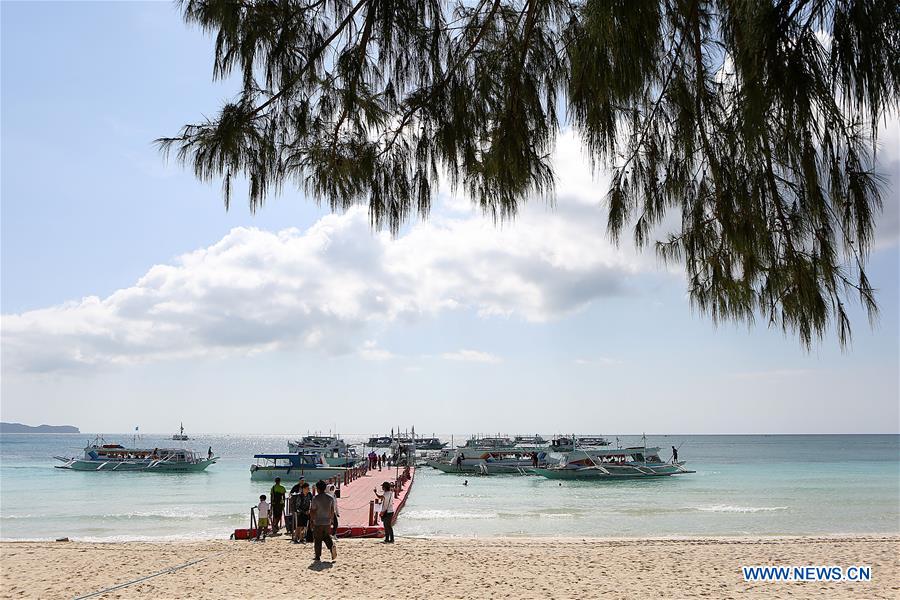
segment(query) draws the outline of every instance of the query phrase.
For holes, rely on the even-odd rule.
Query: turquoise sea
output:
[[[679,456],[697,473],[678,477],[607,483],[554,481],[535,476],[501,476],[479,477],[444,474],[424,467],[419,470],[410,498],[396,528],[398,535],[501,536],[648,536],[900,533],[900,435],[809,435],[687,436],[648,436],[648,444],[664,447],[663,458],[668,458],[670,445],[680,446]],[[199,435],[184,444],[204,454],[210,444],[222,460],[203,474],[89,473],[54,469],[53,455],[78,455],[92,435],[4,434],[0,436],[0,539],[51,539],[64,536],[81,540],[107,541],[227,538],[234,528],[246,526],[254,499],[270,486],[249,480],[249,467],[254,453],[285,451],[290,436]],[[144,435],[139,444],[144,447],[179,445],[163,436]],[[104,436],[107,442],[131,443],[130,434]],[[623,445],[641,444],[636,436],[621,436]],[[369,437],[345,435],[348,442]]]

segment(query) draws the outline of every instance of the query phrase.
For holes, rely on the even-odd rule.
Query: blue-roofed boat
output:
[[[344,441],[335,436],[313,435],[307,435],[297,440],[288,442],[288,453],[321,454],[328,465],[338,467],[353,467],[363,459],[358,455],[355,448],[349,447]]]
[[[250,467],[251,480],[273,480],[277,477],[281,477],[285,481],[303,478],[308,482],[315,482],[343,475],[347,468],[329,466],[321,454],[317,453],[286,453],[282,454],[255,454],[256,463]]]

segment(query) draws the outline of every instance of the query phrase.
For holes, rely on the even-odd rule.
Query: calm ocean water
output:
[[[680,454],[697,473],[678,477],[610,483],[560,482],[533,476],[463,477],[420,468],[411,496],[396,528],[398,535],[499,536],[649,536],[878,533],[900,534],[900,435],[821,435],[809,436],[648,436],[648,445],[681,445]],[[52,455],[79,455],[90,434],[62,435],[4,434],[0,436],[0,539],[50,539],[63,536],[100,541],[227,538],[232,529],[247,525],[250,506],[270,485],[250,481],[249,470],[253,453],[286,451],[287,436],[199,436],[183,444],[204,453],[210,444],[222,460],[203,474],[87,473],[53,469]],[[178,445],[162,436],[143,435],[141,447]],[[131,435],[106,435],[106,442],[131,442]],[[623,444],[640,444],[638,438],[622,437]],[[348,442],[362,437],[344,436]]]

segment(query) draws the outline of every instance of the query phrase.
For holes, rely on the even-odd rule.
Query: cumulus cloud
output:
[[[440,357],[447,360],[470,362],[487,363],[495,364],[503,361],[500,357],[486,352],[468,349],[463,349],[455,352],[443,353]]]
[[[380,348],[374,340],[367,340],[359,351],[358,354],[362,359],[372,361],[383,361],[395,358],[394,354],[386,349]]]
[[[277,232],[235,227],[216,243],[181,256],[169,263],[151,267],[135,284],[103,298],[93,296],[59,305],[1,317],[3,371],[50,372],[182,358],[248,355],[286,348],[336,355],[355,355],[364,360],[387,361],[397,356],[372,341],[373,335],[397,320],[428,318],[447,311],[471,311],[485,318],[502,317],[540,323],[573,314],[601,298],[631,293],[634,274],[660,268],[652,251],[640,254],[627,242],[615,249],[606,237],[606,214],[602,207],[609,181],[591,174],[579,140],[570,132],[560,135],[556,152],[557,202],[553,207],[535,200],[524,207],[514,222],[497,225],[481,215],[464,196],[442,193],[442,202],[432,219],[409,227],[398,239],[372,231],[364,208],[324,217],[307,229],[287,229]],[[880,167],[891,179],[875,247],[895,246],[900,232],[898,191],[900,187],[900,129],[895,119],[886,125],[881,140]],[[473,350],[444,353],[443,359],[494,362],[500,358]],[[611,365],[609,359],[581,358],[576,364]],[[660,225],[663,231],[678,225],[674,216]],[[678,265],[669,265],[670,272],[680,272]]]
[[[100,365],[131,364],[165,359],[254,354],[283,348],[302,349],[333,355],[355,354],[366,360],[387,360],[395,355],[371,341],[372,332],[398,320],[426,318],[447,311],[472,311],[486,318],[498,316],[539,323],[571,314],[600,298],[629,293],[631,276],[647,266],[635,255],[612,248],[605,236],[605,215],[598,205],[603,192],[598,189],[596,199],[584,200],[584,190],[577,190],[578,201],[562,198],[554,209],[536,203],[526,208],[515,222],[499,227],[476,213],[436,215],[431,221],[414,225],[398,239],[371,231],[364,208],[324,217],[306,230],[291,229],[275,232],[236,227],[215,244],[178,257],[171,264],[155,265],[133,285],[103,298],[93,296],[61,305],[2,316],[3,370],[50,372]]]
[[[878,169],[884,176],[886,180],[883,198],[883,211],[878,220],[874,245],[876,250],[894,247],[900,242],[900,118],[894,118],[887,122],[880,134],[879,140]]]

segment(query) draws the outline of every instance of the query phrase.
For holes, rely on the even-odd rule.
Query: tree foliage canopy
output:
[[[178,136],[158,140],[204,180],[223,178],[226,208],[231,200],[233,177],[247,177],[251,210],[256,210],[268,196],[291,182],[336,210],[367,202],[373,226],[396,230],[412,216],[427,217],[441,173],[496,219],[513,218],[520,204],[535,195],[551,196],[555,182],[550,158],[559,129],[570,126],[579,134],[596,168],[611,169],[612,183],[606,194],[609,233],[616,241],[627,228],[639,246],[655,243],[659,256],[685,265],[692,302],[715,319],[764,320],[797,334],[806,346],[834,326],[843,345],[850,337],[847,303],[858,298],[873,318],[877,302],[864,270],[884,183],[874,167],[878,126],[900,106],[900,4],[891,0],[183,0],[184,19],[215,35],[214,78],[240,74],[243,90],[212,119],[184,127]],[[653,231],[670,209],[681,215],[680,231],[655,241]]]

